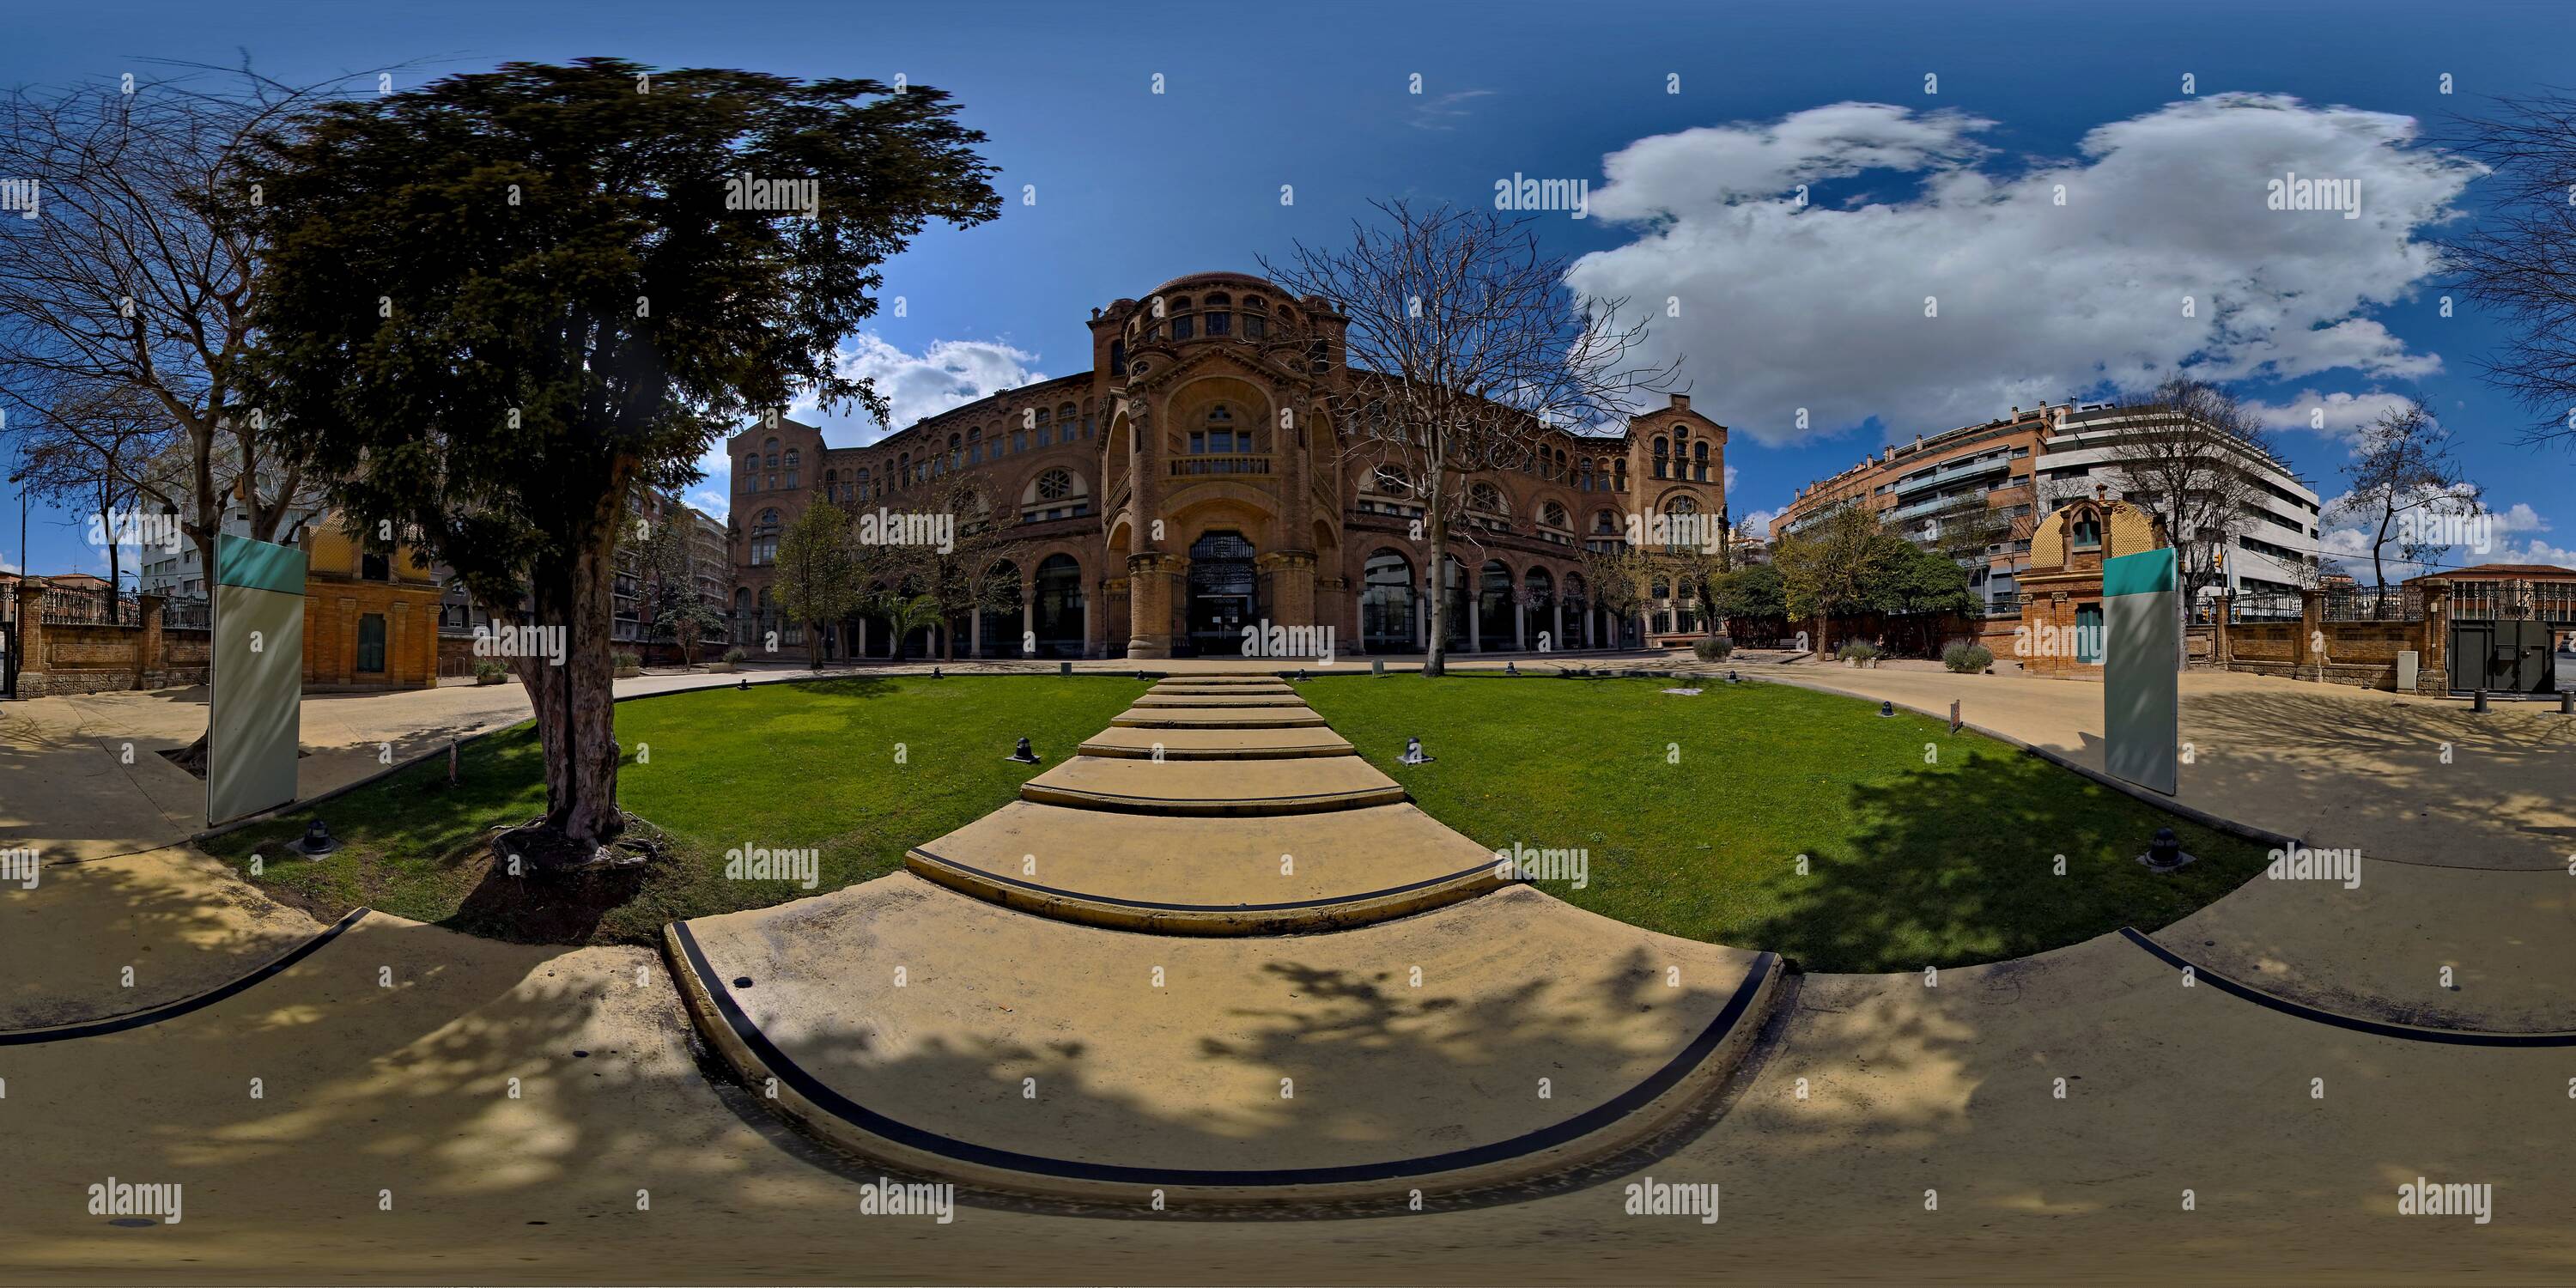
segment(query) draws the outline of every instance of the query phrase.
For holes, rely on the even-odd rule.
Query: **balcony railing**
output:
[[[1170,474],[1174,477],[1198,475],[1268,475],[1271,471],[1270,457],[1222,454],[1177,457],[1170,462]]]

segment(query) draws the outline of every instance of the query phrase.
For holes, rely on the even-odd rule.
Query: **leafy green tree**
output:
[[[1865,610],[1876,587],[1897,547],[1906,544],[1889,537],[1876,515],[1859,505],[1846,504],[1827,513],[1807,529],[1785,538],[1773,555],[1783,583],[1785,608],[1793,620],[1816,619],[1818,631],[1816,652],[1827,652],[1832,617]]]
[[[543,745],[549,803],[544,817],[495,841],[542,864],[589,861],[626,826],[617,805],[609,640],[615,541],[629,488],[684,486],[722,426],[810,391],[827,407],[887,408],[870,382],[835,363],[836,344],[875,315],[882,264],[934,218],[968,226],[998,213],[988,166],[945,93],[855,79],[812,80],[713,68],[658,72],[630,61],[593,57],[568,65],[514,63],[387,96],[331,104],[267,141],[248,173],[271,254],[255,317],[262,336],[253,367],[290,454],[329,481],[334,506],[359,521],[405,524],[485,607],[509,607],[526,587],[538,624],[567,630],[566,665],[519,661]]]
[[[1721,576],[1714,587],[1712,603],[1721,620],[1744,621],[1786,622],[1787,614],[1781,575],[1776,567],[1764,564],[1739,569]]]
[[[818,500],[809,505],[782,533],[773,567],[772,595],[780,608],[790,618],[808,624],[809,665],[819,670],[822,631],[846,617],[860,602],[857,565],[851,551],[849,518],[830,502]]]
[[[872,605],[872,614],[885,621],[892,634],[891,659],[899,663],[904,660],[904,643],[913,631],[945,627],[947,617],[939,599],[934,595],[885,592],[878,595]]]

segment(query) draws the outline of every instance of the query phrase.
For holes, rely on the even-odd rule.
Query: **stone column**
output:
[[[1033,656],[1026,644],[1033,637],[1034,615],[1034,600],[1032,588],[1025,580],[1021,583],[1019,594],[1021,605],[1020,623],[1021,635],[1021,645],[1017,652],[1022,656]]]
[[[22,576],[15,589],[19,656],[19,697],[43,696],[46,692],[45,669],[47,662],[45,634],[42,619],[42,603],[47,583],[39,579]]]
[[[1527,607],[1518,594],[1514,594],[1510,600],[1513,611],[1514,640],[1513,645],[1515,651],[1527,651],[1526,637]]]
[[[969,656],[980,656],[982,650],[981,627],[982,612],[979,604],[970,607],[970,629]]]
[[[1480,654],[1483,650],[1481,635],[1481,571],[1474,574],[1476,579],[1468,596],[1466,617],[1470,651]]]
[[[1595,646],[1595,623],[1599,611],[1588,602],[1582,614],[1582,624],[1583,646],[1588,649]]]
[[[1128,556],[1131,634],[1125,653],[1130,658],[1167,658],[1172,655],[1173,639],[1174,586],[1178,562],[1171,556],[1154,550]]]
[[[1561,598],[1553,598],[1551,602],[1552,622],[1549,640],[1554,647],[1561,650],[1569,647],[1564,627],[1563,603]]]
[[[164,596],[147,594],[139,597],[141,626],[136,661],[135,689],[142,690],[161,687],[165,669]]]
[[[856,648],[852,655],[853,664],[865,658],[868,653],[869,619],[863,615],[858,620]]]
[[[405,687],[400,661],[403,645],[411,638],[406,627],[411,604],[398,600],[393,603],[387,624],[388,637],[386,643],[386,682],[393,687]],[[637,651],[640,659],[643,644],[639,640]],[[434,686],[435,680],[432,676],[426,683]]]
[[[1273,623],[1285,626],[1321,625],[1316,610],[1314,575],[1315,558],[1311,552],[1291,550],[1256,556],[1256,565],[1269,579],[1271,587],[1270,607]]]

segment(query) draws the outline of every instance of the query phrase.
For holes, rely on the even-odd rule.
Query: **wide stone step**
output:
[[[1167,760],[1270,759],[1353,754],[1353,745],[1328,727],[1256,729],[1147,729],[1116,727],[1104,730],[1078,748],[1082,754],[1096,756],[1151,758],[1158,753]]]
[[[1283,683],[1278,676],[1269,674],[1184,674],[1165,675],[1158,683],[1183,683],[1216,686],[1250,686],[1269,685]]]
[[[906,854],[906,866],[925,878],[978,898],[1052,918],[1159,933],[1206,935],[1291,934],[1362,924],[1410,914],[1502,887],[1492,854],[1408,804],[1274,818],[1254,828],[1224,819],[1117,814],[1018,801]]]
[[[1270,694],[1293,694],[1293,687],[1281,681],[1263,685],[1217,685],[1198,683],[1166,681],[1154,685],[1147,691],[1152,694],[1241,695]]]
[[[1223,693],[1173,694],[1149,692],[1136,698],[1134,705],[1138,707],[1167,708],[1305,707],[1303,699],[1292,692],[1269,693],[1228,691]]]
[[[1589,914],[1518,885],[1421,915],[1320,935],[1245,940],[1140,935],[1026,915],[942,889],[906,872],[789,905],[674,924],[667,933],[676,974],[703,1031],[752,1086],[777,1089],[769,1103],[878,1164],[971,1184],[1136,1204],[1377,1199],[1510,1183],[1563,1172],[1653,1138],[1722,1082],[1764,1020],[1780,970],[1776,958],[1656,935]]]
[[[1238,729],[1323,727],[1326,721],[1310,709],[1277,707],[1152,707],[1131,709],[1111,719],[1112,727]]]
[[[1404,802],[1404,788],[1357,756],[1298,758],[1252,764],[1227,761],[1152,761],[1147,759],[1076,756],[1022,784],[1022,800],[1102,810],[1207,816],[1254,816],[1330,811]]]

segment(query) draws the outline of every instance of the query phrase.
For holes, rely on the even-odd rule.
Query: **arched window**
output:
[[[1232,314],[1227,311],[1231,305],[1231,297],[1222,292],[1212,293],[1206,297],[1205,331],[1210,337],[1229,336],[1232,332]]]
[[[1185,314],[1192,307],[1189,297],[1176,297],[1171,303],[1169,311],[1174,315],[1170,320],[1170,336],[1176,341],[1192,339],[1195,334],[1195,319]]]
[[[1654,478],[1661,479],[1668,477],[1669,443],[1664,437],[1658,436],[1653,440],[1652,451],[1652,473]]]
[[[1188,454],[1193,455],[1218,455],[1255,452],[1254,435],[1250,428],[1237,428],[1235,416],[1228,405],[1221,403],[1211,406],[1206,416],[1203,428],[1191,431],[1188,440]]]
[[[1373,489],[1382,494],[1401,497],[1410,495],[1412,490],[1408,474],[1401,464],[1387,463],[1376,466],[1372,476]]]
[[[1060,435],[1068,442],[1074,441],[1077,431],[1078,408],[1071,402],[1060,404],[1056,411],[1056,421]],[[1087,428],[1082,435],[1088,437]]]
[[[1704,441],[1695,444],[1693,449],[1694,477],[1697,481],[1705,482],[1710,480],[1710,456],[1708,443]]]
[[[1042,473],[1035,484],[1039,500],[1058,500],[1068,495],[1073,487],[1070,472],[1062,469],[1052,469]]]
[[[1625,493],[1628,489],[1628,480],[1626,474],[1627,464],[1625,458],[1619,458],[1612,461],[1613,471],[1612,487],[1614,492]]]
[[[758,514],[749,532],[750,563],[754,566],[764,566],[774,563],[781,529],[780,511],[768,507]]]
[[[1034,443],[1039,448],[1045,448],[1053,443],[1053,424],[1050,410],[1038,408],[1026,418],[1034,427]]]
[[[1577,486],[1579,491],[1589,492],[1594,490],[1594,479],[1593,464],[1591,460],[1585,459],[1579,463]]]
[[[1027,523],[1082,516],[1091,512],[1088,485],[1082,477],[1065,468],[1051,468],[1042,471],[1023,488],[1020,522]]]
[[[791,490],[800,486],[799,470],[801,462],[801,453],[793,448],[785,453],[785,486]]]
[[[1110,346],[1109,362],[1110,369],[1113,375],[1124,375],[1126,371],[1126,352],[1124,339],[1113,339]]]
[[[1544,527],[1559,529],[1565,529],[1570,526],[1567,512],[1562,504],[1554,501],[1550,501],[1543,504],[1540,511],[1539,522]]]
[[[966,460],[968,464],[979,464],[983,459],[983,450],[980,427],[970,427],[965,434],[966,448]]]
[[[1471,510],[1481,511],[1494,515],[1508,515],[1502,491],[1491,482],[1478,482],[1471,487],[1469,494],[1469,506]]]
[[[766,441],[764,448],[766,455],[766,467],[773,470],[778,468],[780,463],[779,458],[780,441],[775,438],[771,438]]]
[[[1361,609],[1363,640],[1368,648],[1383,650],[1409,649],[1414,646],[1416,620],[1415,589],[1410,562],[1400,551],[1383,547],[1370,555],[1364,567]]]

